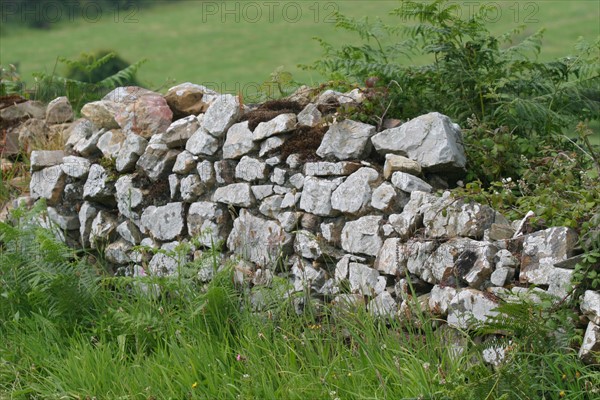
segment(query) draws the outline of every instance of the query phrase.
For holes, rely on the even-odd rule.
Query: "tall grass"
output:
[[[362,308],[315,307],[305,292],[282,297],[270,307],[258,310],[252,300],[253,292],[233,285],[231,264],[222,268],[207,286],[194,279],[107,277],[87,261],[87,255],[75,253],[56,240],[53,234],[36,224],[42,214],[17,210],[14,217],[20,221],[18,228],[0,222],[0,306],[0,398],[31,399],[415,399],[483,399],[594,398],[600,385],[600,378],[595,370],[580,363],[573,351],[552,343],[534,350],[514,345],[504,364],[494,368],[482,363],[481,350],[487,348],[466,332],[451,331],[439,326],[439,322],[415,309],[416,322],[375,319]],[[295,311],[294,298],[304,297],[306,307],[301,315]],[[200,267],[201,262],[180,265],[180,274]],[[543,323],[532,317],[529,323],[539,323],[538,334],[551,336]],[[157,289],[158,296],[149,295],[149,287]],[[282,287],[269,290],[287,293]]]

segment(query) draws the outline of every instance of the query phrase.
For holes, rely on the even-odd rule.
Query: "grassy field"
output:
[[[83,52],[101,49],[112,49],[131,62],[144,58],[149,59],[138,76],[147,86],[157,89],[164,89],[172,84],[187,81],[209,84],[225,92],[235,92],[264,81],[279,65],[291,72],[297,81],[309,84],[319,81],[321,76],[298,69],[298,64],[310,64],[320,56],[321,50],[317,42],[312,40],[315,35],[335,44],[355,42],[358,38],[345,32],[334,29],[331,14],[335,10],[350,16],[375,18],[381,16],[388,22],[396,21],[386,13],[400,4],[396,1],[378,0],[374,1],[258,2],[213,2],[189,1],[168,5],[161,5],[134,13],[122,11],[117,14],[106,12],[97,21],[81,18],[72,22],[66,21],[48,31],[11,28],[5,28],[0,44],[0,64],[18,63],[23,78],[31,83],[31,74],[36,71],[53,72],[57,56],[73,58]],[[600,12],[600,1],[497,1],[488,16],[490,29],[496,33],[505,32],[519,25],[526,26],[521,38],[543,27],[547,28],[542,57],[548,59],[570,54],[579,35],[593,41],[600,33],[598,19]],[[464,3],[463,14],[467,17],[474,3]]]

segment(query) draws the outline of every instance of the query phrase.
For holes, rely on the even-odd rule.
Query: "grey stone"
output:
[[[391,184],[385,182],[373,190],[370,204],[372,207],[385,213],[389,213],[396,209],[396,208],[404,206],[409,200],[409,195],[399,194]]]
[[[287,171],[286,170],[279,168],[274,168],[273,172],[271,175],[271,181],[276,184],[278,185],[282,185],[285,183]]]
[[[224,187],[217,188],[212,197],[212,201],[240,207],[249,207],[253,206],[255,201],[248,183],[237,183],[235,184],[231,184]]]
[[[207,247],[215,247],[218,243],[227,241],[227,235],[231,226],[231,221],[230,216],[227,210],[223,205],[211,202],[197,202],[191,204],[187,218],[188,231],[191,236],[197,236],[200,243]]]
[[[429,303],[429,309],[434,315],[444,317],[448,315],[448,311],[450,304],[452,300],[456,295],[457,291],[455,288],[447,286],[434,285],[430,292]]]
[[[262,201],[259,207],[259,212],[264,215],[270,218],[276,218],[279,213],[280,213],[282,209],[281,204],[283,199],[283,195],[274,195],[266,198]]]
[[[69,176],[75,178],[82,178],[86,177],[89,171],[91,165],[90,161],[85,158],[81,157],[71,156],[65,156],[62,161],[61,168],[64,173]]]
[[[600,352],[600,326],[593,322],[589,322],[584,336],[583,341],[578,354],[580,359],[587,364],[597,364],[600,362],[600,358],[598,355]]]
[[[371,199],[372,189],[379,177],[378,173],[374,169],[365,167],[360,169],[351,175],[332,192],[331,199],[331,204],[333,209],[349,214],[355,214],[365,211]]]
[[[1,110],[0,111],[0,118],[7,121],[14,121],[18,119],[30,118],[39,119],[41,120],[45,118],[46,110],[46,105],[39,101],[30,101],[32,100],[21,103],[12,105]]]
[[[299,154],[292,154],[288,156],[286,160],[286,164],[292,169],[296,169],[302,165],[303,165],[302,158]]]
[[[62,230],[79,230],[80,226],[79,218],[77,214],[71,215],[61,215],[56,208],[52,207],[48,207],[47,211],[49,219],[53,222]]]
[[[34,172],[31,175],[30,188],[30,195],[33,200],[44,198],[48,205],[54,205],[58,203],[65,185],[65,181],[66,177],[62,170],[60,165],[57,165]]]
[[[214,137],[207,132],[204,128],[200,128],[193,134],[187,142],[185,149],[191,153],[195,155],[206,155],[210,156],[215,154],[219,148],[219,140]]]
[[[167,205],[159,207],[151,206],[146,208],[141,215],[141,224],[145,231],[150,234],[156,239],[162,241],[170,241],[175,239],[179,236],[185,234],[185,224],[183,203],[175,202],[177,203],[168,203]]]
[[[226,132],[229,127],[233,125],[242,114],[242,110],[239,97],[228,94],[223,94],[225,95],[218,96],[208,108],[204,116],[202,124],[202,128],[215,137],[221,137]]]
[[[300,125],[314,127],[321,123],[322,119],[322,113],[318,109],[317,104],[310,103],[297,115],[298,124]]]
[[[313,260],[320,258],[323,254],[321,248],[317,239],[316,235],[309,231],[305,230],[300,230],[296,232],[294,247],[295,253],[299,255],[304,258]]]
[[[354,262],[350,262],[348,265],[348,277],[350,285],[350,291],[353,293],[359,293],[366,296],[375,296],[383,292],[385,288],[385,278],[383,282],[383,286],[378,272],[364,264]]]
[[[127,220],[117,226],[117,232],[124,240],[133,245],[139,245],[142,239],[142,235],[140,231],[136,225],[130,220]]]
[[[120,105],[110,100],[102,100],[85,104],[81,110],[81,115],[93,123],[96,127],[106,129],[115,129],[119,128],[119,124],[115,121],[115,116],[120,108]]]
[[[235,178],[247,181],[256,181],[265,180],[267,177],[267,168],[266,164],[262,161],[258,159],[252,158],[247,156],[243,156],[237,165],[235,171]]]
[[[370,125],[350,120],[343,120],[345,121],[335,123],[331,126],[325,135],[316,153],[321,157],[334,157],[340,160],[357,159],[363,158],[369,154],[371,150],[371,143],[369,139],[376,132],[376,128]]]
[[[554,268],[549,272],[547,278],[548,284],[548,288],[547,292],[552,295],[560,299],[567,298],[570,293],[572,277],[574,271],[570,269]]]
[[[235,182],[235,171],[237,162],[230,160],[221,160],[214,163],[215,176],[217,183],[222,184],[229,184]]]
[[[269,166],[275,166],[280,164],[281,162],[281,157],[279,156],[274,156],[265,160],[266,164]]]
[[[104,253],[107,261],[114,264],[123,265],[127,264],[131,262],[131,260],[128,253],[129,253],[132,247],[131,244],[122,239],[121,239],[108,245],[105,249]]]
[[[88,157],[94,155],[99,152],[97,145],[99,139],[105,132],[104,128],[100,130],[92,133],[89,137],[83,138],[74,145],[73,150],[83,156]]]
[[[256,149],[257,144],[253,140],[253,134],[248,127],[248,121],[244,121],[233,125],[228,129],[225,142],[222,147],[223,151],[223,159],[238,159]]]
[[[364,216],[355,221],[351,221],[346,223],[343,229],[341,238],[342,248],[349,253],[359,253],[374,256],[378,253],[383,243],[380,234],[380,224],[382,220],[382,216]]]
[[[145,151],[148,144],[148,141],[142,137],[137,135],[127,135],[117,156],[116,161],[116,168],[118,172],[129,172],[133,171],[139,159]]]
[[[180,187],[180,191],[183,201],[190,203],[198,199],[206,190],[205,186],[197,175],[190,175],[181,179]]]
[[[274,136],[267,139],[261,142],[259,153],[259,157],[264,157],[273,153],[278,150],[282,147],[286,140],[286,136],[280,135],[282,136]]]
[[[291,253],[292,236],[283,230],[278,223],[253,216],[246,209],[242,209],[237,219],[234,221],[233,228],[227,240],[227,247],[236,254],[260,266],[266,266],[270,264],[275,264],[280,257],[284,257]]]
[[[396,276],[404,276],[405,270],[400,268],[398,256],[401,244],[399,238],[390,238],[385,240],[377,255],[374,265],[374,268],[384,274]]]
[[[56,124],[65,123],[73,120],[74,115],[73,110],[69,101],[67,97],[63,96],[64,97],[59,97],[51,101],[48,105],[46,109],[46,122],[49,124]]]
[[[137,167],[144,171],[150,180],[155,181],[166,178],[172,170],[173,166],[180,151],[174,150],[170,150],[165,144],[155,143],[150,143],[146,148],[144,153],[137,162]]]
[[[338,246],[341,244],[341,234],[343,229],[344,223],[344,218],[338,218],[329,222],[325,222],[320,225],[321,234],[324,240],[333,245]]]
[[[273,194],[273,185],[253,185],[251,188],[252,192],[254,196],[257,200],[261,200]]]
[[[121,131],[117,129],[113,129],[106,132],[99,138],[97,145],[98,149],[102,152],[103,156],[107,158],[117,158],[120,151],[126,138],[126,137]]]
[[[433,255],[438,245],[432,241],[424,241],[412,240],[406,243],[400,243],[396,256],[398,267],[401,274],[409,272],[425,282],[433,284],[437,281],[433,274],[432,269],[439,260],[434,260]]]
[[[295,173],[297,174],[292,175],[288,180],[290,184],[291,185],[295,188],[299,190],[303,189],[304,183],[304,179],[305,179],[303,175],[299,173]]]
[[[98,164],[93,164],[90,168],[87,179],[85,183],[83,193],[84,199],[111,206],[111,205],[115,205],[114,188],[114,183],[109,181],[109,176],[105,168]]]
[[[600,292],[590,290],[586,290],[581,300],[580,306],[581,312],[593,322],[598,325],[600,325]]]
[[[426,229],[426,235],[430,237],[453,237],[458,236],[467,237],[475,239],[481,239],[486,229],[490,227],[495,218],[495,211],[490,207],[476,203],[466,203],[462,200],[454,199],[449,195],[437,199],[433,199],[429,202],[429,206],[424,207],[423,218],[423,223]]]
[[[114,238],[116,232],[117,222],[116,217],[108,211],[100,210],[96,215],[91,224],[89,240],[92,249],[102,248],[105,245],[109,244]]]
[[[363,263],[367,260],[363,257],[347,254],[340,258],[336,265],[334,275],[336,281],[339,282],[349,278],[349,266],[351,262]],[[363,266],[368,267],[367,264]]]
[[[170,197],[172,200],[177,198],[178,195],[180,191],[180,181],[179,177],[175,174],[172,174],[168,176],[168,180],[170,193]]]
[[[256,286],[264,286],[266,287],[270,286],[273,280],[273,273],[270,269],[266,268],[261,268],[257,269],[252,280],[252,284]]]
[[[477,326],[477,324],[486,322],[488,318],[498,315],[498,312],[494,310],[499,306],[496,301],[492,300],[482,292],[474,289],[461,289],[449,304],[447,321],[449,326],[461,329],[471,329]]]
[[[567,259],[572,256],[578,241],[578,235],[574,230],[564,227],[554,227],[525,236],[523,244],[520,275],[519,278],[521,282],[526,282],[541,285],[548,285],[552,271],[555,269],[554,264]]]
[[[213,163],[207,160],[198,163],[196,170],[201,181],[207,188],[213,187],[216,181],[216,177],[215,170],[213,166]]]
[[[197,117],[191,115],[176,121],[171,124],[163,135],[163,139],[168,148],[172,148],[183,147],[195,132],[200,129],[200,124]]]
[[[300,212],[295,212],[289,211],[287,212],[283,212],[278,215],[277,219],[281,227],[288,233],[294,231],[298,229],[298,221],[300,217]]]
[[[419,178],[409,174],[402,172],[394,172],[392,176],[392,184],[399,189],[405,192],[410,193],[414,191],[418,191],[430,193],[433,189],[429,184]]]
[[[30,159],[30,165],[31,171],[38,171],[44,168],[58,165],[62,163],[65,156],[65,152],[61,150],[35,150],[31,152]]]
[[[375,317],[386,318],[392,318],[396,313],[398,309],[398,305],[389,292],[383,291],[368,303],[367,308],[370,314]]]
[[[419,163],[415,161],[405,157],[394,154],[385,154],[385,161],[383,173],[385,179],[389,179],[394,172],[403,172],[412,175],[417,176],[421,174],[421,167]]]
[[[300,209],[310,213],[322,216],[333,216],[337,213],[332,209],[331,200],[331,196],[334,190],[341,184],[342,180],[338,179],[332,181],[313,177],[306,177],[300,202]]]
[[[79,211],[80,235],[80,242],[83,247],[87,247],[90,246],[90,236],[92,227],[92,223],[96,217],[98,213],[98,209],[88,202],[84,202],[81,206]]]
[[[267,122],[263,122],[259,123],[253,133],[254,141],[259,141],[270,137],[276,135],[287,132],[291,130],[295,127],[297,120],[296,114],[290,113],[288,114],[281,114],[277,116],[271,120]]]
[[[312,290],[319,291],[326,281],[326,274],[324,270],[314,268],[308,260],[297,259],[291,269],[291,274],[293,278],[294,291],[299,292],[303,292],[307,290]]]
[[[396,128],[385,130],[372,137],[372,142],[376,150],[383,155],[390,153],[402,155],[418,162],[424,169],[434,172],[463,171],[466,165],[466,159],[460,127],[453,123],[447,116],[434,112],[413,119]]]
[[[514,279],[515,273],[515,268],[508,267],[504,267],[497,268],[493,271],[490,277],[490,281],[494,286],[501,287],[509,283]]]
[[[115,184],[117,205],[119,212],[125,217],[139,222],[140,216],[139,212],[134,211],[143,204],[144,194],[141,189],[134,187],[132,175],[124,175],[119,178]]]
[[[195,156],[191,153],[186,150],[178,155],[175,162],[173,166],[173,172],[179,174],[186,174],[190,172],[196,165],[196,161],[198,160],[198,156]]]

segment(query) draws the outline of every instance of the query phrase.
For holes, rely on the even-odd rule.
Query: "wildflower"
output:
[[[428,370],[430,367],[430,363],[427,362],[423,364],[423,368],[426,370]]]
[[[350,373],[349,371],[347,374],[348,377],[351,377],[352,375],[351,371]]]
[[[238,353],[236,357],[236,360],[240,362],[242,361],[246,361],[246,357],[245,357]]]
[[[250,377],[250,375],[248,374],[244,374],[243,377],[245,379],[249,379]]]
[[[576,378],[580,378],[581,375],[579,371],[576,371],[575,376]]]
[[[564,374],[563,373],[562,378],[563,381],[566,380],[567,376],[568,375]]]
[[[194,382],[192,385],[192,389],[196,389],[198,386],[198,382]]]
[[[565,397],[566,394],[564,390],[560,392],[559,395],[561,398]]]

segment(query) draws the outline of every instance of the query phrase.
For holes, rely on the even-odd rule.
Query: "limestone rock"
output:
[[[383,243],[380,233],[380,224],[382,221],[382,216],[366,216],[354,221],[347,222],[343,229],[341,239],[343,249],[350,253],[357,253],[375,256],[379,251]]]
[[[85,104],[81,110],[81,115],[94,124],[97,128],[109,130],[119,128],[119,124],[116,122],[115,117],[120,108],[118,104],[109,100],[101,100]]]
[[[248,183],[237,183],[217,188],[212,197],[212,201],[240,207],[251,207],[255,201]]]
[[[345,121],[335,123],[331,126],[325,135],[316,153],[321,157],[334,157],[340,160],[357,159],[362,159],[370,153],[371,149],[371,143],[369,139],[375,134],[376,130],[374,126],[350,120],[343,120]]]
[[[173,167],[173,172],[179,174],[187,174],[193,169],[196,164],[198,157],[189,152],[185,150],[178,155],[176,159],[175,163]]]
[[[550,276],[555,264],[572,256],[578,240],[577,234],[574,230],[564,227],[554,227],[525,236],[523,244],[523,248],[521,262],[521,268],[519,278],[521,282],[526,282],[541,285],[548,285]]]
[[[399,189],[405,192],[410,193],[414,191],[418,191],[430,193],[433,189],[431,185],[420,179],[415,176],[402,172],[394,172],[392,176],[392,184]]]
[[[200,178],[196,175],[190,175],[181,179],[180,186],[180,190],[181,196],[184,202],[190,203],[198,199],[206,190],[206,186],[201,182]]]
[[[262,201],[259,207],[259,212],[264,215],[270,218],[276,218],[282,210],[281,204],[284,197],[283,195],[274,195],[266,198]]]
[[[115,119],[125,134],[137,134],[147,139],[156,134],[163,134],[171,124],[173,114],[166,101],[160,94],[151,92],[139,96],[136,100],[121,107],[115,115]]]
[[[332,209],[331,198],[333,191],[340,185],[342,181],[338,179],[332,181],[308,176],[305,180],[302,195],[300,201],[300,209],[301,209],[307,212],[321,216],[332,216],[337,213]]]
[[[341,162],[307,162],[304,166],[304,175],[309,176],[347,176],[353,173],[362,167],[359,163],[344,161]]]
[[[405,271],[399,268],[399,252],[401,244],[399,238],[390,238],[385,240],[377,255],[374,266],[375,269],[385,274],[395,276],[403,276]]]
[[[89,240],[92,249],[102,248],[102,246],[106,245],[114,239],[116,233],[117,221],[114,215],[109,212],[101,209],[96,215],[91,224]]]
[[[228,129],[225,142],[223,145],[223,159],[238,159],[256,149],[256,144],[253,140],[253,134],[248,127],[248,121],[244,121],[233,125]]]
[[[152,235],[156,239],[162,241],[169,241],[174,240],[179,236],[185,234],[185,224],[183,203],[168,203],[167,205],[159,207],[151,206],[145,209],[141,216],[141,223],[144,230]]]
[[[348,263],[348,277],[350,285],[350,291],[353,293],[358,293],[367,296],[375,296],[381,293],[385,290],[385,278],[379,276],[377,270],[371,268],[364,264],[353,262]],[[384,280],[380,280],[381,277]]]
[[[267,122],[263,122],[259,123],[253,133],[254,141],[260,141],[272,136],[287,132],[291,130],[295,127],[297,120],[296,114],[290,113],[288,114],[281,114],[277,116],[271,120]]]
[[[219,141],[202,128],[200,128],[193,134],[187,142],[185,149],[194,155],[206,155],[210,156],[215,154],[219,148]]]
[[[121,131],[117,129],[113,129],[106,132],[99,138],[97,145],[98,149],[102,152],[103,156],[107,158],[117,158],[122,147],[126,137]]]
[[[139,245],[142,239],[142,235],[140,231],[136,225],[130,220],[127,220],[117,226],[117,232],[124,240],[132,245]]]
[[[14,121],[19,119],[32,118],[39,119],[41,120],[45,118],[46,112],[46,105],[39,101],[33,101],[29,100],[31,101],[27,101],[9,106],[0,110],[0,118],[6,121]]]
[[[299,292],[303,292],[307,290],[311,290],[320,291],[326,280],[326,274],[324,270],[314,268],[308,260],[298,259],[291,268],[291,274],[293,278],[294,291]]]
[[[365,211],[370,202],[372,193],[372,187],[377,181],[379,177],[378,172],[371,168],[363,167],[351,175],[332,192],[331,199],[331,205],[333,209],[349,214],[356,214],[362,211]]]
[[[272,136],[261,142],[259,153],[259,157],[264,157],[268,155],[272,154],[281,148],[285,142],[287,135],[280,135],[278,136]]]
[[[600,325],[600,292],[590,290],[586,290],[582,298],[580,306],[581,311],[585,315],[593,322],[597,325]]]
[[[63,96],[64,97],[59,97],[51,101],[48,105],[46,109],[46,122],[49,124],[56,124],[65,123],[73,120],[74,115],[73,110],[69,102],[67,97]]]
[[[435,315],[439,316],[444,317],[448,315],[448,309],[452,300],[456,295],[457,291],[455,288],[446,286],[435,285],[431,290],[429,300],[429,308],[431,312]]]
[[[141,189],[135,187],[133,183],[134,178],[130,175],[123,175],[115,183],[117,206],[120,213],[127,218],[131,219],[134,221],[139,221],[141,215],[136,210],[143,204],[144,195]]]
[[[168,127],[163,135],[163,140],[168,148],[174,148],[183,147],[191,136],[201,127],[197,117],[191,115],[189,116],[174,122]]]
[[[318,109],[317,105],[313,103],[309,103],[297,116],[298,124],[304,126],[308,126],[312,127],[316,126],[321,123],[322,119],[322,113]]]
[[[155,181],[166,178],[172,169],[179,152],[180,151],[168,149],[168,148],[165,144],[157,143],[150,143],[146,148],[144,153],[137,162],[137,167],[144,171],[150,180]]]
[[[230,184],[235,182],[235,173],[237,162],[232,160],[221,160],[214,163],[215,177],[217,183],[222,184]]]
[[[230,216],[226,208],[222,205],[211,202],[197,202],[191,204],[187,218],[187,222],[189,234],[193,236],[197,236],[200,243],[207,247],[215,247],[218,243],[227,241],[227,235],[231,226]]]
[[[131,172],[135,167],[138,160],[145,151],[148,144],[148,141],[142,137],[137,135],[128,135],[124,141],[117,155],[116,162],[116,168],[118,172]]]
[[[131,260],[128,253],[129,253],[132,247],[131,244],[122,239],[117,240],[117,241],[110,244],[106,247],[104,253],[107,261],[111,263],[119,265],[123,265],[127,264],[131,262]]]
[[[59,202],[63,190],[65,186],[65,179],[66,177],[62,170],[60,165],[57,165],[38,171],[31,173],[30,190],[30,195],[33,200],[44,198],[49,206],[55,205]]]
[[[48,207],[47,211],[49,219],[53,222],[62,230],[79,230],[80,224],[78,215],[64,215],[60,214],[56,208],[52,207]]]
[[[370,205],[374,208],[388,214],[397,209],[405,206],[409,200],[409,196],[403,192],[398,193],[394,187],[394,186],[386,182],[385,182],[373,190]]]
[[[236,179],[247,181],[256,181],[265,180],[267,177],[267,168],[266,164],[262,161],[258,159],[244,156],[237,165],[235,171],[235,175]]]
[[[85,202],[81,205],[78,216],[79,217],[80,233],[80,243],[84,248],[90,246],[90,236],[93,222],[97,215],[99,210],[90,203],[89,202]]]
[[[475,239],[481,239],[486,229],[488,229],[494,221],[495,217],[495,211],[490,207],[476,203],[465,203],[460,200],[453,200],[450,196],[440,198],[429,203],[431,205],[425,208],[423,215],[423,223],[426,229],[426,235],[430,237],[454,237],[458,236],[467,237]]]
[[[82,178],[86,177],[89,171],[91,164],[89,160],[85,158],[81,157],[71,156],[65,156],[62,160],[61,168],[64,173],[69,176],[75,178]]]
[[[470,329],[475,327],[477,323],[484,323],[488,318],[496,316],[499,313],[494,309],[498,307],[498,303],[485,295],[484,293],[474,289],[464,289],[459,291],[449,304],[447,321],[450,326],[460,329]]]
[[[106,131],[103,129],[94,132],[88,137],[84,138],[80,140],[74,145],[73,150],[78,153],[82,156],[87,157],[94,155],[99,152],[97,145],[100,138]]]
[[[589,364],[598,364],[600,361],[600,357],[597,356],[600,352],[600,326],[593,322],[589,322],[584,337],[579,353],[579,357],[584,363]]]
[[[212,188],[216,181],[216,176],[214,168],[213,163],[207,160],[204,160],[197,165],[196,171],[200,179],[204,186],[208,188]]]
[[[84,186],[83,197],[89,201],[93,201],[110,206],[115,205],[114,188],[114,183],[110,182],[108,173],[105,168],[98,164],[93,164],[90,168],[88,176]]]
[[[196,115],[205,112],[218,95],[218,93],[204,86],[186,82],[170,88],[165,96],[165,100],[173,112],[175,118],[177,119],[191,115]]]
[[[389,292],[383,291],[368,303],[367,310],[368,308],[369,313],[375,317],[392,318],[396,313],[398,309],[398,305]]]
[[[205,131],[218,138],[222,136],[226,132],[229,127],[235,123],[242,113],[242,108],[238,97],[229,94],[225,94],[217,97],[214,101],[208,108],[204,116],[202,127]]]
[[[322,252],[320,246],[316,237],[312,232],[304,230],[300,230],[296,232],[294,247],[295,253],[306,259],[317,259],[321,257],[323,253]]]
[[[244,209],[242,209],[237,219],[234,221],[233,228],[227,240],[227,246],[231,251],[260,266],[265,266],[274,264],[279,258],[290,254],[291,250],[292,236],[283,230],[276,222],[267,220],[254,216]]]
[[[37,150],[31,152],[30,159],[30,165],[31,171],[38,171],[44,168],[58,165],[62,163],[65,156],[65,152],[61,150]]]
[[[460,127],[452,122],[448,117],[437,112],[433,112],[413,119],[396,128],[385,130],[372,137],[372,142],[376,150],[383,155],[392,153],[405,156],[419,163],[425,169],[431,172],[464,171],[466,164],[466,159]]]
[[[394,154],[385,154],[385,161],[383,173],[385,179],[389,179],[394,172],[403,172],[411,175],[416,176],[420,175],[422,171],[419,163],[408,158]]]

